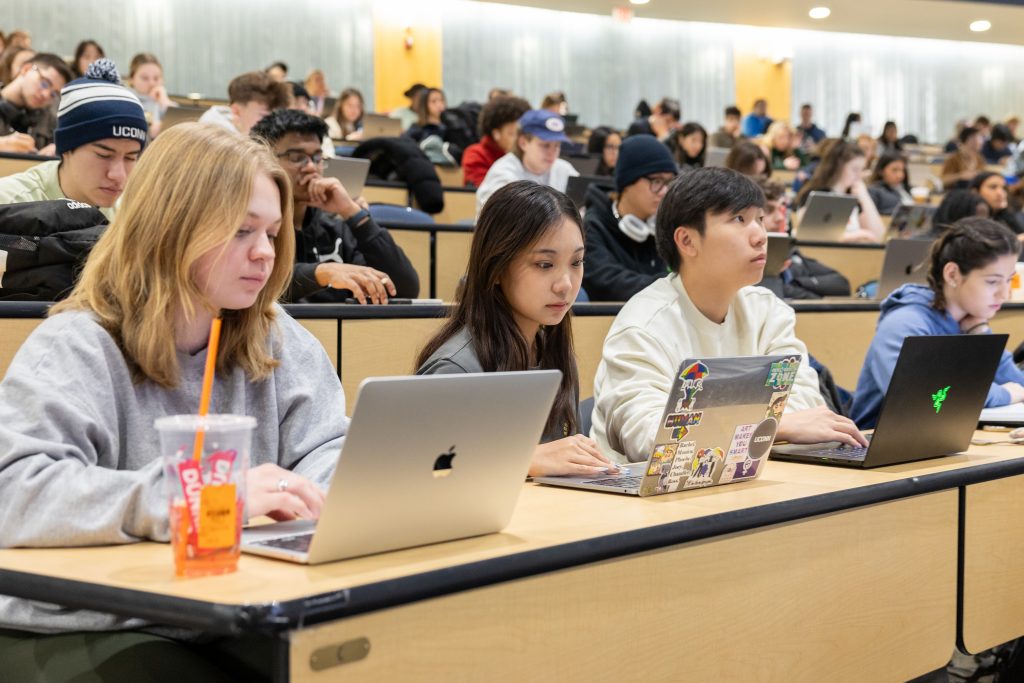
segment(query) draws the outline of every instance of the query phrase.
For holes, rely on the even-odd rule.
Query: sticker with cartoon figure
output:
[[[773,418],[776,420],[781,420],[789,394],[788,390],[779,392],[774,392],[771,397],[766,414],[766,418]]]
[[[730,446],[726,458],[726,463],[733,463],[742,461],[746,458],[749,450],[750,440],[757,426],[756,423],[739,425],[734,432]]]
[[[769,372],[764,385],[776,391],[784,391],[790,388],[795,381],[800,360],[797,356],[776,362],[771,363]]]
[[[679,376],[680,382],[680,395],[676,402],[674,412],[678,413],[692,410],[698,393],[703,390],[703,382],[710,374],[708,366],[702,362],[696,361],[682,370]]]
[[[667,476],[662,479],[659,483],[658,492],[663,493],[671,492],[679,489],[681,481],[687,477],[696,448],[696,441],[687,441],[679,444],[674,462],[672,464]]]
[[[716,468],[723,463],[725,456],[723,449],[719,447],[699,449],[691,462],[689,477],[685,483],[683,488],[691,488],[707,486],[713,483]]]
[[[647,471],[647,475],[660,475],[663,471],[666,472],[671,468],[672,463],[676,456],[677,444],[673,443],[669,444],[662,444],[656,446]]]

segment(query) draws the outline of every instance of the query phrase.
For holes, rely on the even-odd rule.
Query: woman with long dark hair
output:
[[[879,158],[872,172],[870,179],[869,194],[874,202],[879,213],[883,215],[891,215],[900,205],[914,203],[910,190],[907,171],[907,158],[899,151],[887,151]]]
[[[844,242],[882,242],[885,230],[878,212],[863,180],[863,174],[865,166],[865,155],[855,142],[838,141],[828,149],[812,176],[801,188],[797,196],[798,218],[803,218],[803,209],[812,191],[852,195],[858,199],[859,205],[851,215]]]
[[[703,167],[704,163],[708,136],[706,130],[697,122],[688,122],[672,135],[666,143],[680,169]]]
[[[570,308],[580,288],[583,274],[584,238],[581,220],[575,205],[563,194],[533,181],[516,181],[497,190],[487,201],[476,224],[465,281],[450,319],[422,350],[417,358],[418,374],[438,374],[555,369],[562,371],[562,382],[529,470],[531,476],[594,474],[616,468],[600,453],[591,438],[578,433],[578,374],[573,346]]]
[[[1020,240],[1024,240],[1024,226],[1014,210],[1009,206],[1006,180],[1001,174],[989,171],[983,171],[975,176],[969,183],[969,190],[981,197],[989,207],[992,219],[1001,223],[1014,232]]]
[[[609,176],[614,175],[619,153],[623,140],[621,134],[616,130],[607,126],[599,126],[592,131],[588,141],[587,152],[594,155],[600,155],[601,158],[594,175]]]

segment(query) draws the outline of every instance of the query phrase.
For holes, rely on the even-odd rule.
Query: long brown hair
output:
[[[530,344],[523,336],[514,319],[512,310],[500,287],[500,281],[519,255],[529,250],[549,230],[568,219],[583,231],[580,215],[571,201],[562,193],[531,181],[517,181],[503,187],[494,193],[483,207],[474,232],[467,273],[451,318],[424,347],[417,358],[417,367],[421,367],[443,344],[464,329],[468,330],[477,356],[485,372],[531,370]],[[571,313],[567,313],[558,325],[543,327],[536,337],[537,360],[541,369],[559,369],[562,373],[562,383],[545,427],[545,434],[560,426],[565,435],[575,434],[577,429],[577,399],[578,375],[572,337]]]
[[[840,176],[846,163],[858,157],[864,157],[865,153],[856,143],[840,140],[831,145],[824,154],[812,177],[802,186],[797,197],[797,206],[803,206],[812,191],[829,191]]]
[[[198,306],[216,312],[193,279],[196,265],[201,256],[226,246],[245,220],[254,181],[260,174],[268,176],[279,190],[283,226],[292,226],[292,198],[289,178],[266,145],[213,124],[185,123],[167,130],[148,146],[129,179],[114,220],[92,250],[80,278],[69,298],[53,307],[51,313],[72,310],[91,310],[120,347],[136,382],[148,379],[168,389],[177,386],[179,369],[175,344],[176,313],[192,318]],[[251,308],[225,311],[217,363],[220,372],[240,366],[253,381],[266,378],[277,365],[267,342],[275,317],[275,303],[290,282],[294,256],[294,230],[282,228],[275,241],[275,262],[265,285]]]
[[[343,138],[355,132],[359,126],[365,113],[365,100],[360,90],[350,87],[342,90],[337,99],[333,115],[340,128],[342,133]],[[351,97],[358,98],[360,105],[360,118],[355,121],[348,121],[344,118],[343,109],[344,102]]]
[[[984,267],[1001,256],[1019,254],[1021,247],[1014,233],[1004,225],[991,219],[971,216],[959,219],[933,243],[927,263],[928,271],[927,275],[928,283],[934,293],[933,308],[942,312],[946,307],[943,286],[945,282],[943,272],[945,265],[950,262],[956,263],[962,275],[966,276],[970,271]]]

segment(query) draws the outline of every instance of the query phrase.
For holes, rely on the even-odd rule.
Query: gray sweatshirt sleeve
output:
[[[92,545],[130,542],[146,538],[168,539],[167,508],[159,460],[134,470],[118,469],[117,462],[126,456],[118,408],[119,388],[132,385],[121,354],[107,333],[83,314],[60,315],[43,323],[19,350],[0,385],[0,547]]]
[[[279,464],[325,486],[329,483],[348,427],[348,419],[345,414],[345,396],[336,370],[319,341],[307,330],[281,311],[278,317],[281,332],[280,365],[275,372],[277,391],[279,426]]]

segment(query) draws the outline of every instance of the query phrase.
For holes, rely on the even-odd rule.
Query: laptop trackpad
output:
[[[242,544],[262,541],[273,538],[313,532],[316,525],[316,520],[293,520],[295,521],[279,522],[248,527],[243,529]]]

